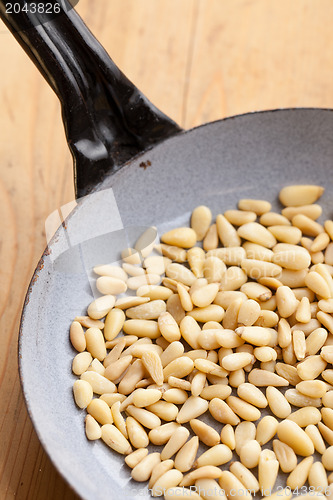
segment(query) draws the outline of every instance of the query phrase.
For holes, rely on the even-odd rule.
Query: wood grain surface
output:
[[[80,0],[77,10],[126,75],[160,108],[185,128],[227,116],[250,111],[286,107],[333,107],[333,0],[180,0]],[[71,500],[78,498],[59,475],[43,451],[27,414],[20,387],[17,363],[17,344],[20,316],[27,285],[46,243],[44,223],[50,213],[74,198],[71,158],[65,140],[57,99],[14,39],[1,23],[0,28],[0,323],[0,499]]]

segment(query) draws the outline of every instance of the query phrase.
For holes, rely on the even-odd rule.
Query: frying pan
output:
[[[69,324],[76,315],[84,314],[94,294],[86,272],[87,240],[96,242],[87,250],[99,252],[99,237],[111,235],[110,242],[116,241],[123,228],[155,225],[159,233],[176,226],[188,224],[190,212],[199,204],[209,205],[215,215],[233,206],[240,197],[264,198],[272,201],[273,209],[278,209],[277,192],[284,184],[315,183],[325,186],[326,192],[322,201],[324,212],[328,217],[332,215],[333,112],[325,109],[295,109],[268,111],[237,116],[184,131],[154,107],[117,68],[74,11],[63,7],[61,14],[51,20],[41,13],[37,19],[26,13],[8,15],[5,11],[5,1],[0,0],[1,17],[57,94],[61,102],[67,140],[73,156],[77,202],[76,208],[57,232],[40,260],[27,293],[20,327],[19,354],[21,381],[28,410],[42,445],[61,474],[81,497],[88,500],[101,500],[113,498],[150,498],[145,486],[132,481],[121,456],[111,452],[100,442],[91,443],[85,439],[83,421],[86,412],[78,410],[73,401],[71,363],[74,353],[68,339]]]

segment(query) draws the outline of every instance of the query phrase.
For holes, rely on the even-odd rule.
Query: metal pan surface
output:
[[[176,135],[130,161],[119,171],[105,179],[93,195],[82,199],[66,223],[66,230],[62,225],[38,265],[27,295],[21,323],[19,353],[22,384],[29,412],[42,444],[58,470],[81,497],[87,500],[98,500],[124,498],[151,498],[144,483],[134,483],[122,458],[99,442],[89,442],[85,437],[83,424],[86,410],[80,410],[75,406],[72,395],[72,386],[75,378],[71,371],[71,362],[75,353],[69,342],[69,326],[75,316],[84,314],[93,295],[86,269],[91,256],[100,254],[99,235],[111,234],[110,242],[116,245],[120,227],[157,226],[159,235],[169,228],[188,224],[191,211],[199,204],[209,205],[215,215],[235,206],[239,198],[250,197],[266,199],[272,202],[275,209],[279,208],[277,197],[279,189],[286,184],[315,183],[324,186],[326,190],[321,202],[325,218],[332,217],[333,207],[333,114],[331,110],[309,109],[291,109],[248,114],[219,121]]]

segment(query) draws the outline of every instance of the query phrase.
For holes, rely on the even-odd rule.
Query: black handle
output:
[[[44,12],[33,12],[31,0],[0,0],[0,17],[35,64],[58,96],[62,106],[62,115],[68,144],[74,159],[74,173],[76,196],[79,197],[89,193],[107,174],[116,170],[126,161],[152,145],[182,131],[180,127],[155,107],[126,77],[114,63],[86,26],[67,0],[34,0],[34,4],[44,4]],[[45,5],[53,5],[51,13],[46,12]],[[21,6],[15,10],[8,8],[8,4]]]

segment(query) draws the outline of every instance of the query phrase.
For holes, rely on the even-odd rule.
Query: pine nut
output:
[[[272,248],[276,244],[276,240],[272,233],[271,233],[262,225],[255,222],[250,222],[239,227],[237,231],[239,236],[246,240],[263,246],[268,248]]]
[[[81,325],[78,321],[73,321],[70,328],[70,340],[74,349],[75,349],[79,352],[83,352],[86,348],[86,342],[85,337],[82,326]]]
[[[270,249],[256,243],[251,243],[250,241],[246,241],[243,246],[246,252],[246,258],[244,254],[244,258],[251,259],[262,260],[266,262],[272,262],[273,257],[274,253]]]
[[[150,405],[160,400],[162,395],[161,391],[157,389],[139,389],[133,393],[133,397],[132,401],[134,405],[141,408],[141,407],[145,407]]]
[[[221,279],[220,286],[220,291],[235,291],[239,289],[247,280],[247,276],[245,272],[238,267],[232,266],[226,270]]]
[[[159,417],[150,411],[147,410],[142,408],[138,408],[133,405],[129,405],[126,409],[126,411],[129,415],[133,417],[141,424],[149,429],[152,429],[161,425],[161,421]]]
[[[271,333],[269,329],[261,327],[253,326],[247,326],[245,327],[240,327],[236,329],[236,333],[245,341],[252,344],[257,346],[261,346],[268,345],[270,341],[271,337]]]
[[[291,411],[291,407],[287,400],[284,396],[277,388],[272,386],[268,386],[266,390],[266,397],[268,401],[268,404],[273,414],[279,418],[283,419],[290,415]]]
[[[194,365],[193,361],[189,358],[185,356],[175,359],[168,364],[163,370],[164,381],[167,381],[170,376],[181,378],[186,377],[193,369]]]
[[[232,210],[227,210],[224,214],[224,216],[228,221],[230,223],[237,226],[240,226],[246,223],[253,222],[255,221],[257,217],[256,213],[252,211]]]
[[[287,186],[281,189],[279,196],[281,203],[287,207],[299,207],[303,205],[308,205],[313,203],[319,199],[324,192],[324,188],[320,186],[312,185],[295,185],[293,186]]]
[[[240,265],[242,260],[246,257],[246,253],[245,249],[240,246],[236,246],[234,247],[218,248],[211,250],[207,253],[207,257],[215,256],[222,260],[225,265],[229,266],[236,266]]]
[[[230,396],[225,400],[234,413],[244,420],[249,421],[254,421],[259,419],[261,415],[260,411],[256,407],[245,401],[241,399],[234,396]]]
[[[212,224],[208,230],[203,240],[203,248],[205,251],[209,251],[217,248],[218,246],[218,237],[216,224]]]
[[[268,229],[278,241],[289,244],[296,244],[300,242],[302,235],[302,233],[300,229],[296,227],[283,225],[273,225],[268,227]]]
[[[211,304],[214,300],[219,290],[219,285],[215,283],[211,283],[196,290],[191,296],[192,301],[195,306],[200,307],[205,307]]]
[[[189,249],[187,253],[187,260],[189,264],[190,268],[193,273],[197,278],[201,278],[203,277],[203,273],[205,260],[205,251],[199,247],[194,247],[190,249]]]
[[[206,466],[200,467],[197,469],[184,476],[180,484],[180,486],[189,486],[194,483],[197,479],[203,478],[207,478],[214,479],[221,477],[222,473],[221,469],[212,465],[208,465]]]
[[[172,294],[172,290],[160,285],[143,285],[136,290],[136,294],[140,297],[143,297],[148,298],[151,300],[156,300],[158,299],[163,300],[167,300]]]
[[[139,482],[143,482],[148,480],[152,473],[154,469],[161,461],[160,454],[155,452],[149,454],[140,461],[132,470],[131,474],[132,478]]]
[[[239,417],[236,414],[225,401],[221,400],[218,398],[213,398],[209,403],[209,411],[214,419],[218,421],[226,424],[237,425],[240,421]]]
[[[170,459],[161,462],[156,465],[152,471],[148,485],[148,489],[151,489],[154,485],[159,477],[160,477],[166,472],[170,470],[174,467],[174,461]]]
[[[309,471],[308,478],[309,486],[320,492],[326,491],[327,485],[328,487],[328,482],[326,472],[322,463],[320,462],[316,462],[311,465],[311,467]]]
[[[325,425],[321,422],[320,422],[316,425],[318,425],[318,428],[322,436],[329,445],[332,446],[333,444],[333,432],[329,427]]]
[[[266,444],[267,442],[271,440],[276,433],[279,423],[274,417],[268,415],[263,417],[260,421],[257,426],[256,436],[255,436],[260,445]]]
[[[241,263],[242,268],[246,273],[249,278],[254,279],[259,279],[265,277],[275,277],[281,274],[282,269],[279,265],[269,262],[252,259],[244,259]]]
[[[102,363],[95,358],[92,362],[90,366],[88,367],[87,371],[93,371],[100,374],[100,375],[104,376],[105,370],[105,368]]]
[[[220,385],[211,385],[204,388],[203,389],[200,394],[201,397],[207,400],[211,400],[214,398],[226,399],[231,393],[231,388],[227,385],[222,385],[218,384]]]
[[[301,393],[307,396],[314,398],[319,398],[323,397],[326,393],[327,388],[325,383],[319,380],[310,380],[306,381],[302,381],[296,385],[296,389]]]
[[[258,347],[254,349],[254,354],[255,358],[263,363],[266,363],[277,360],[277,354],[276,350],[270,347],[266,346],[262,347]]]
[[[324,423],[332,430],[333,430],[333,409],[325,407],[327,408],[321,408],[321,415]]]
[[[81,376],[81,380],[88,382],[92,386],[93,392],[97,394],[112,393],[116,391],[116,387],[114,383],[98,373],[91,371],[85,371]]]
[[[109,341],[113,340],[120,332],[123,327],[125,319],[125,313],[121,309],[115,308],[108,313],[105,320],[104,334],[105,340]]]
[[[332,384],[333,384],[333,370],[331,369],[329,369],[322,372],[322,377],[327,383]]]
[[[232,473],[227,470],[222,471],[219,479],[219,483],[222,489],[226,494],[228,498],[232,498],[235,500],[243,500],[245,496],[247,500],[252,500],[252,496],[243,485],[239,479]]]
[[[245,326],[252,326],[256,322],[259,317],[261,309],[259,304],[255,300],[249,299],[249,300],[242,302],[239,309],[237,321],[238,321],[238,325]]]
[[[287,318],[291,316],[296,310],[298,305],[298,302],[294,294],[291,289],[287,286],[282,286],[277,289],[276,294],[277,306],[279,314],[282,318]]]
[[[162,300],[154,300],[144,304],[143,304],[127,309],[126,316],[132,319],[136,319],[147,320],[157,319],[160,315],[166,311],[166,303]]]
[[[192,468],[197,452],[199,445],[199,438],[196,436],[194,436],[181,447],[177,454],[175,458],[175,468],[182,472],[187,472]]]
[[[188,396],[187,392],[181,389],[173,388],[169,388],[171,389],[166,390],[164,394],[163,395],[163,399],[168,402],[175,404],[183,404],[187,400]]]
[[[269,386],[279,387],[288,386],[289,384],[288,380],[274,373],[267,371],[268,370],[253,369],[249,374],[248,379],[250,383],[258,387],[262,387]]]
[[[81,326],[86,327],[84,328],[89,328],[93,327],[98,328],[102,330],[104,328],[104,324],[102,321],[98,320],[94,320],[92,319],[88,316],[76,316],[74,320],[75,321],[81,324]]]
[[[170,458],[177,453],[187,440],[189,436],[189,431],[184,427],[179,427],[170,438],[166,444],[161,452],[161,460],[171,459]]]
[[[72,364],[72,370],[74,374],[79,375],[80,375],[85,372],[88,368],[93,359],[91,354],[89,352],[83,351],[85,352],[81,352],[74,357]]]
[[[137,319],[129,319],[124,322],[123,328],[124,332],[131,335],[133,334],[139,337],[147,337],[151,339],[156,339],[160,334],[159,328],[157,322],[153,320]]]
[[[289,286],[291,288],[305,287],[305,278],[307,275],[308,271],[307,269],[295,270],[287,269],[283,269],[279,279],[283,285]]]
[[[163,244],[162,243],[158,245],[156,245],[155,249],[160,253],[166,257],[171,259],[171,260],[176,262],[181,263],[186,261],[186,250],[180,247]]]
[[[193,467],[196,468],[201,467],[206,465],[210,465],[217,466],[222,465],[230,461],[232,457],[232,451],[226,445],[222,444],[217,444],[206,451],[201,455],[199,457],[195,462]]]
[[[195,359],[194,364],[195,368],[202,372],[207,374],[211,374],[220,377],[225,377],[228,373],[228,371],[227,371],[215,363],[206,359]]]
[[[237,392],[238,396],[245,401],[259,408],[265,408],[268,404],[267,400],[262,392],[256,387],[252,384],[248,383],[243,383],[237,387]]]
[[[239,452],[240,462],[246,467],[250,469],[255,467],[258,465],[261,452],[261,447],[258,441],[249,439],[242,447]]]
[[[321,402],[320,398],[313,398],[306,396],[298,392],[297,389],[289,389],[285,392],[285,396],[288,401],[295,406],[301,407],[310,406],[319,407],[321,406]]]
[[[315,220],[320,217],[322,213],[322,209],[320,205],[316,204],[311,204],[309,205],[304,205],[296,207],[292,206],[283,209],[281,214],[290,220],[295,216],[295,215],[300,214],[306,215],[308,217],[314,220]]]
[[[189,316],[185,316],[181,321],[179,327],[180,325],[180,331],[182,336],[187,343],[194,349],[200,349],[200,345],[198,342],[198,337],[201,331],[201,329],[197,322],[193,317]]]
[[[315,450],[321,454],[323,454],[326,448],[325,444],[321,435],[318,429],[315,425],[311,424],[305,428],[306,435],[307,434],[308,435],[313,443]]]
[[[321,419],[321,415],[318,409],[314,407],[309,406],[307,407],[303,407],[289,415],[288,418],[296,423],[301,427],[306,427],[309,425],[314,425],[318,423]]]
[[[232,450],[234,450],[236,445],[235,438],[235,434],[233,428],[230,424],[227,424],[222,427],[220,438],[221,438],[221,442],[226,445]]]
[[[292,225],[297,227],[301,230],[304,235],[316,237],[317,236],[324,231],[324,229],[321,225],[305,215],[301,214],[297,214],[299,215],[295,215],[292,219]]]
[[[106,349],[103,335],[101,331],[97,328],[90,328],[86,331],[85,335],[87,347],[87,351],[92,355],[92,357],[96,358],[100,361],[103,361],[106,356]]]
[[[177,341],[173,341],[175,342],[171,342],[161,355],[161,361],[163,368],[171,362],[177,358],[181,357],[184,352],[184,347],[182,343]]]
[[[240,238],[232,224],[220,213],[216,218],[216,223],[217,231],[218,235],[223,247],[236,247],[240,246],[241,242]]]
[[[191,389],[191,384],[189,381],[181,379],[176,377],[171,376],[168,378],[168,382],[171,387],[173,387],[185,390],[186,391],[190,391]]]
[[[276,459],[275,453],[273,451],[266,449],[261,452],[259,460],[258,469],[258,479],[261,492],[263,496],[268,496],[272,491],[274,487],[277,477],[279,467],[279,463]]]
[[[271,204],[268,202],[264,200],[248,199],[241,199],[238,203],[238,207],[240,210],[251,211],[255,212],[258,216],[262,215],[265,213],[269,212],[271,209]]]
[[[298,361],[299,361],[305,358],[306,350],[306,345],[304,332],[301,330],[293,330],[292,335],[292,339],[294,351],[296,357]]]
[[[158,274],[145,274],[143,275],[135,276],[128,278],[127,283],[128,288],[131,290],[138,290],[141,286],[148,285],[156,285],[160,283],[161,279],[160,275]],[[117,303],[116,301],[116,305],[117,307]]]
[[[208,446],[214,446],[220,443],[220,436],[216,430],[205,423],[197,419],[191,419],[189,423],[193,431],[198,437],[202,442]]]
[[[197,241],[202,241],[207,233],[211,223],[212,218],[212,214],[210,209],[206,206],[201,205],[195,208],[192,213],[191,218],[191,227],[195,232]]]
[[[288,473],[295,469],[297,465],[297,457],[293,449],[285,443],[282,442],[277,439],[273,440],[273,449],[282,471],[285,473]]]
[[[324,257],[324,261],[326,263],[324,264],[331,265],[333,264],[333,244],[331,243],[329,243],[325,251]]]
[[[91,416],[95,418],[96,421],[103,425],[106,424],[112,424],[113,422],[111,411],[109,407],[106,403],[105,401],[98,399],[94,399],[88,404],[87,409],[87,411]]]
[[[159,401],[148,406],[147,405],[147,409],[162,419],[166,421],[173,421],[176,417],[178,413],[178,409],[177,406],[171,403],[164,401],[159,400],[161,401]]]
[[[294,422],[291,420],[284,420],[278,424],[277,431],[278,438],[283,442],[287,444],[294,450],[296,454],[303,456],[311,456],[314,452],[314,447],[312,442],[308,435]]]
[[[193,419],[201,415],[207,411],[208,407],[208,402],[204,399],[200,397],[196,396],[190,396],[182,406],[175,420],[180,424],[188,422]]]
[[[158,445],[164,445],[170,438],[173,434],[180,426],[178,423],[174,422],[170,422],[170,423],[165,424],[158,426],[157,426],[151,430],[150,431],[148,435],[149,439],[153,444]]]
[[[223,318],[222,324],[223,328],[233,330],[237,328],[238,318],[239,311],[242,304],[242,299],[240,298],[236,298],[229,306],[227,309]]]
[[[326,470],[332,471],[333,469],[333,446],[331,446],[325,450],[322,456],[322,463]]]
[[[332,390],[329,390],[322,398],[322,402],[325,407],[333,408],[333,394]]]
[[[256,430],[255,425],[251,422],[245,421],[241,421],[236,427],[234,432],[235,450],[238,455],[240,455],[241,450],[246,443],[251,440],[255,439]]]
[[[123,297],[116,300],[115,307],[122,310],[125,310],[131,307],[133,307],[149,302],[149,297],[148,297],[126,296],[128,297]]]
[[[333,359],[333,346],[329,345],[328,345],[321,347],[320,356],[328,363],[332,363]]]
[[[301,488],[305,483],[308,477],[310,469],[313,463],[313,457],[308,457],[303,459],[289,475],[287,479],[287,485],[292,489]]]
[[[324,327],[326,327],[329,332],[332,333],[333,333],[333,318],[330,314],[320,311],[317,314],[317,318],[321,323]]]
[[[91,401],[93,397],[93,390],[91,386],[87,381],[81,380],[76,380],[73,385],[73,391],[75,402],[79,408],[84,409],[82,408],[86,408]]]
[[[130,365],[133,358],[130,354],[126,356],[122,357],[116,361],[112,363],[109,364],[105,371],[105,377],[112,381],[114,381],[120,377]]]
[[[101,438],[102,434],[101,428],[100,427],[96,420],[89,414],[87,414],[85,418],[85,431],[87,439],[92,440],[96,440]]]
[[[118,393],[105,393],[100,396],[100,399],[104,400],[108,405],[110,408],[115,402],[120,401],[121,404],[126,398],[126,396]]]
[[[140,276],[145,274],[145,273],[144,269],[140,266],[124,262],[122,265],[123,270],[130,276]],[[127,280],[128,279],[124,280],[127,281]]]
[[[297,366],[297,372],[299,376],[302,380],[313,380],[317,378],[322,372],[326,368],[327,362],[320,357],[322,356],[317,355],[313,355],[307,357],[304,361],[300,362]]]
[[[211,304],[207,306],[200,308],[195,308],[191,311],[186,314],[196,320],[196,321],[204,323],[210,321],[215,321],[220,322],[224,316],[224,312],[223,308],[215,304]]]
[[[164,243],[168,245],[184,248],[190,248],[194,246],[197,240],[197,236],[195,230],[191,228],[185,227],[179,227],[181,228],[174,229],[167,232],[162,235],[161,240]]]
[[[149,443],[149,439],[147,434],[145,430],[141,424],[134,418],[129,415],[126,420],[126,427],[128,435],[128,439],[135,448],[146,448]]]
[[[146,351],[142,356],[142,361],[143,365],[154,381],[159,386],[163,384],[164,377],[162,364],[160,356],[156,352],[152,351],[152,352]]]
[[[203,270],[204,275],[208,282],[209,283],[220,282],[224,273],[226,270],[226,265],[222,260],[217,257],[212,255],[212,256],[206,258],[204,263]]]

